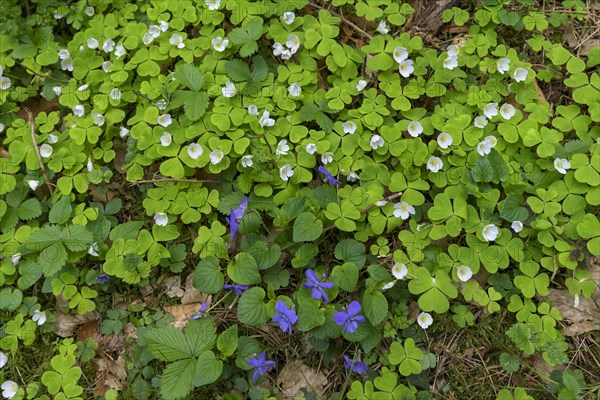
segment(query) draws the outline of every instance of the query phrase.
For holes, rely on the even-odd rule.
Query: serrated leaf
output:
[[[207,256],[198,262],[193,278],[193,284],[195,288],[204,293],[213,294],[222,290],[224,282],[224,276],[219,266],[219,262],[217,258],[213,256]]]
[[[203,91],[199,92],[195,92],[183,90],[177,90],[173,95],[170,104],[171,108],[177,108],[183,105],[186,117],[193,121],[199,120],[205,113],[209,104],[207,92]]]
[[[153,356],[162,361],[170,362],[192,357],[193,355],[193,351],[187,341],[184,334],[178,329],[172,326],[149,329],[144,338],[144,342]]]
[[[244,61],[239,59],[231,60],[225,63],[225,72],[232,81],[237,82],[247,81],[252,78],[252,74],[249,67]]]
[[[56,273],[65,265],[67,257],[67,252],[62,243],[56,242],[46,247],[39,253],[37,261],[38,264],[41,268],[44,274],[44,276],[49,277]]]
[[[79,225],[70,225],[63,228],[61,236],[62,236],[61,240],[70,251],[80,251],[87,250],[94,239],[92,234],[85,226]]]
[[[42,212],[41,206],[39,200],[33,198],[26,200],[18,206],[17,212],[19,219],[24,220],[28,220],[39,217]]]
[[[38,251],[42,248],[46,247],[56,242],[61,240],[61,227],[54,225],[45,226],[31,235],[25,243],[25,248],[29,250]]]
[[[185,336],[189,344],[192,354],[197,357],[206,351],[212,349],[217,339],[216,328],[211,318],[210,317],[189,321],[186,326]]]
[[[246,28],[237,28],[231,31],[228,36],[232,43],[238,45],[242,45],[239,52],[242,57],[247,57],[255,53],[258,49],[258,40],[262,35],[263,26],[262,21],[258,19],[254,19],[247,24]]]
[[[196,373],[196,367],[197,361],[192,358],[180,360],[170,364],[165,368],[161,377],[161,395],[163,399],[171,400],[181,399],[188,395],[192,388],[192,383]]]
[[[180,64],[175,67],[174,78],[193,91],[197,92],[201,90],[204,83],[204,79],[199,69],[195,66],[191,64]]]

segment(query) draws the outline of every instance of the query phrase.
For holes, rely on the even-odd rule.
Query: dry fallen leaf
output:
[[[580,296],[579,301],[579,305],[575,308],[573,296],[566,290],[551,289],[547,297],[550,301],[559,311],[564,320],[566,326],[563,329],[563,334],[567,336],[574,336],[596,330],[600,330],[600,312],[598,306],[600,303],[600,290],[596,288],[596,291],[592,297],[588,299]]]
[[[174,317],[173,326],[179,329],[183,329],[187,325],[187,321],[195,314],[199,311],[203,302],[208,302],[210,307],[212,296],[205,295],[202,303],[183,304],[179,305],[165,306],[163,308],[166,313],[170,313]]]
[[[96,379],[93,392],[96,397],[102,396],[110,389],[120,390],[124,388],[126,382],[127,374],[123,357],[121,355],[115,360],[103,354],[100,358],[92,359],[96,372]]]
[[[325,375],[320,371],[316,371],[305,365],[300,361],[292,361],[284,366],[277,378],[277,382],[282,389],[283,396],[283,400],[293,400],[304,397],[304,395],[301,389],[306,388],[310,391],[316,392],[318,396],[322,396],[327,382]]]
[[[162,285],[166,295],[170,298],[176,297],[180,298],[184,295],[184,291],[181,287],[181,276],[172,276],[165,279],[164,280]]]
[[[186,278],[185,287],[185,291],[181,300],[181,304],[186,304],[199,303],[203,302],[204,295],[193,286],[193,274],[191,274]]]
[[[101,318],[100,314],[96,311],[92,311],[81,315],[77,315],[57,314],[56,316],[57,320],[55,324],[55,332],[59,337],[65,338],[73,336],[78,327],[85,324],[89,322],[93,322],[97,323]]]

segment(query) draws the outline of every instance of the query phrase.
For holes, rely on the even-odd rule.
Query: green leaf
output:
[[[192,357],[193,356],[193,352],[182,331],[172,326],[166,326],[168,327],[154,328],[149,329],[144,337],[144,342],[151,354],[156,358],[162,361],[170,362]]]
[[[364,308],[364,312],[370,323],[374,326],[379,325],[384,319],[387,315],[388,311],[388,303],[384,295],[379,291],[370,291],[368,290],[364,292],[362,304]]]
[[[5,311],[11,312],[15,311],[21,304],[23,297],[21,290],[17,289],[12,290],[9,288],[5,288],[0,291],[0,309],[7,310]]]
[[[235,283],[245,285],[251,285],[261,283],[261,276],[259,273],[257,262],[250,254],[242,252],[236,255],[233,262],[230,263],[227,269],[227,274]]]
[[[198,357],[196,367],[195,377],[193,382],[194,386],[201,386],[208,385],[215,382],[221,375],[223,368],[223,362],[216,359],[214,353],[211,351],[206,351]]]
[[[42,275],[42,271],[40,267],[37,263],[33,262],[21,262],[19,266],[19,273],[20,277],[18,281],[18,285],[21,290],[24,290],[30,287],[37,282]]]
[[[473,167],[471,171],[471,176],[474,182],[490,182],[495,179],[494,169],[491,164],[489,160],[485,157],[480,157],[477,161]]]
[[[308,212],[304,212],[299,215],[295,221],[293,228],[293,240],[296,242],[310,242],[314,241],[320,237],[323,231],[323,225],[322,221],[316,218],[312,213]]]
[[[67,252],[62,243],[58,242],[45,248],[39,253],[37,261],[38,264],[41,268],[44,274],[44,276],[49,277],[53,275],[59,271],[65,264],[67,259]]]
[[[41,206],[39,200],[32,198],[26,200],[20,204],[17,210],[17,214],[20,220],[28,220],[39,217],[42,212]]]
[[[523,194],[510,194],[505,199],[500,212],[500,217],[510,222],[515,221],[522,221],[526,220],[529,214],[527,209],[521,205],[523,201]]]
[[[113,242],[118,239],[122,239],[126,240],[131,239],[135,239],[137,236],[140,229],[145,223],[141,221],[129,221],[131,222],[126,222],[118,225],[111,230],[109,237]]]
[[[197,92],[201,90],[204,83],[204,79],[199,69],[195,66],[191,64],[180,64],[175,67],[174,75],[175,79],[191,90]]]
[[[187,321],[185,333],[185,337],[189,344],[189,347],[192,355],[198,357],[203,353],[213,348],[217,338],[216,333],[216,328],[211,318],[210,317]]]
[[[281,249],[278,244],[274,244],[269,247],[268,243],[264,241],[257,241],[250,246],[246,251],[253,256],[257,263],[259,270],[267,269],[271,267],[276,264],[279,260],[281,253]]]
[[[238,324],[231,326],[220,334],[217,340],[217,347],[220,352],[226,357],[230,356],[234,353],[237,348],[238,344]]]
[[[49,221],[54,224],[58,224],[60,225],[66,223],[70,216],[72,211],[70,197],[62,197],[58,202],[54,204],[49,214]]]
[[[188,395],[192,389],[192,385],[196,372],[197,361],[190,357],[189,359],[181,360],[169,364],[165,369],[161,377],[161,386],[160,384],[161,395],[163,399],[172,400],[181,399]]]
[[[342,265],[335,266],[332,271],[331,278],[334,282],[336,286],[340,288],[349,292],[353,291],[358,281],[359,268],[355,265],[357,264],[347,262]]]
[[[238,319],[241,323],[252,326],[258,326],[268,322],[269,316],[266,307],[264,303],[265,293],[264,289],[258,287],[254,287],[245,291],[240,298],[237,313]]]
[[[93,242],[94,238],[92,234],[85,226],[79,225],[69,225],[62,229],[62,243],[71,251],[80,251],[87,250],[91,244]]]
[[[207,256],[199,261],[196,267],[193,278],[193,284],[195,288],[204,293],[213,294],[222,290],[224,282],[224,276],[220,268],[218,259],[214,256]]]
[[[305,332],[310,330],[315,327],[323,325],[325,322],[324,310],[320,309],[320,301],[312,298],[303,298],[299,300],[298,315],[298,328],[301,332]]]
[[[363,267],[366,261],[366,253],[364,244],[360,243],[353,239],[344,239],[336,245],[334,253],[336,258],[344,261],[345,262],[353,263],[359,268]]]
[[[249,67],[245,61],[239,59],[236,59],[225,62],[225,72],[230,79],[235,82],[241,82],[251,80],[252,74]]]
[[[243,57],[247,57],[255,53],[258,48],[258,40],[262,35],[263,25],[261,19],[253,19],[247,24],[246,28],[237,28],[231,31],[228,35],[229,40],[234,44],[238,45],[242,45],[240,49],[240,55]]]

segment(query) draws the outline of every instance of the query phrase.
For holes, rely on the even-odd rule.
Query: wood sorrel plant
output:
[[[563,2],[569,13],[539,9],[533,1],[483,1],[469,7],[440,10],[437,29],[417,29],[423,16],[404,0],[251,2],[234,0],[178,1],[140,0],[130,2],[82,1],[58,6],[42,1],[21,9],[18,0],[5,0],[0,43],[0,127],[2,142],[0,165],[0,251],[1,349],[13,356],[24,347],[44,348],[55,339],[52,324],[39,324],[41,308],[51,323],[77,314],[104,322],[103,336],[133,329],[124,358],[146,362],[127,366],[128,376],[98,395],[150,398],[154,391],[167,400],[215,393],[232,398],[277,396],[277,390],[256,388],[274,377],[292,350],[280,344],[304,339],[325,358],[341,382],[328,397],[357,399],[415,397],[418,389],[408,378],[433,367],[426,332],[451,319],[460,327],[473,326],[477,314],[513,312],[517,322],[505,332],[514,357],[502,356],[511,373],[520,371],[519,357],[539,353],[551,367],[567,360],[568,345],[557,324],[561,312],[545,299],[552,288],[566,287],[574,299],[592,297],[595,288],[589,266],[600,253],[600,180],[598,47],[574,55],[554,34],[568,25],[585,20],[581,1]],[[37,351],[41,370],[29,372],[34,382],[17,382],[17,365],[6,364],[7,390],[17,398],[81,398],[85,366],[97,346],[79,360],[75,344],[65,340],[53,358]],[[147,308],[163,308],[160,283],[172,273],[191,278],[184,293],[195,290],[205,295],[193,311],[180,313],[170,327],[162,317],[150,318]],[[132,301],[121,309],[109,302],[113,292]],[[356,373],[344,385],[344,358]],[[444,22],[452,33],[435,35]],[[511,398],[511,391],[503,391],[498,398]],[[152,290],[160,298],[149,302]]]

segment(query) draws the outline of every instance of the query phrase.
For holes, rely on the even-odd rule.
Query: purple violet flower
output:
[[[226,284],[222,287],[227,290],[232,290],[236,296],[241,296],[244,291],[248,289],[248,286],[244,285],[232,284]]]
[[[358,301],[352,301],[347,308],[343,307],[341,311],[334,314],[334,320],[336,324],[340,326],[344,326],[343,333],[352,333],[356,331],[359,323],[365,322],[365,317],[358,315],[362,309]]]
[[[304,283],[303,286],[311,289],[311,297],[318,300],[322,298],[326,304],[329,300],[329,299],[324,289],[329,289],[333,288],[334,284],[333,282],[320,282],[311,268],[306,271],[306,276],[309,281]]]
[[[96,277],[96,280],[101,284],[106,282],[110,280],[110,275],[109,277],[106,273],[102,273]]]
[[[236,209],[230,208],[230,216],[225,218],[230,227],[230,241],[233,241],[234,238],[239,226],[239,222],[243,217],[247,209],[249,200],[247,196],[244,196]]]
[[[252,379],[255,383],[261,375],[262,377],[270,368],[275,367],[276,363],[272,360],[266,360],[266,351],[264,351],[257,357],[255,353],[254,358],[248,359],[248,364],[255,368],[255,370]]]
[[[367,375],[368,366],[363,362],[358,360],[353,360],[348,357],[349,356],[344,355],[345,363],[346,361],[345,369],[348,371],[357,373],[361,375]]]
[[[292,333],[292,325],[297,322],[298,318],[294,310],[292,309],[288,309],[287,305],[282,301],[280,300],[276,302],[275,308],[276,314],[272,318],[273,322],[279,323],[280,328],[283,332]]]
[[[197,319],[208,316],[208,312],[207,314],[206,311],[208,307],[208,301],[203,303],[202,303],[199,311],[193,315],[192,316],[191,318],[195,320],[196,319]]]
[[[326,177],[330,185],[341,184],[341,182],[337,179],[323,166],[319,166],[318,169],[319,172],[323,173]]]

